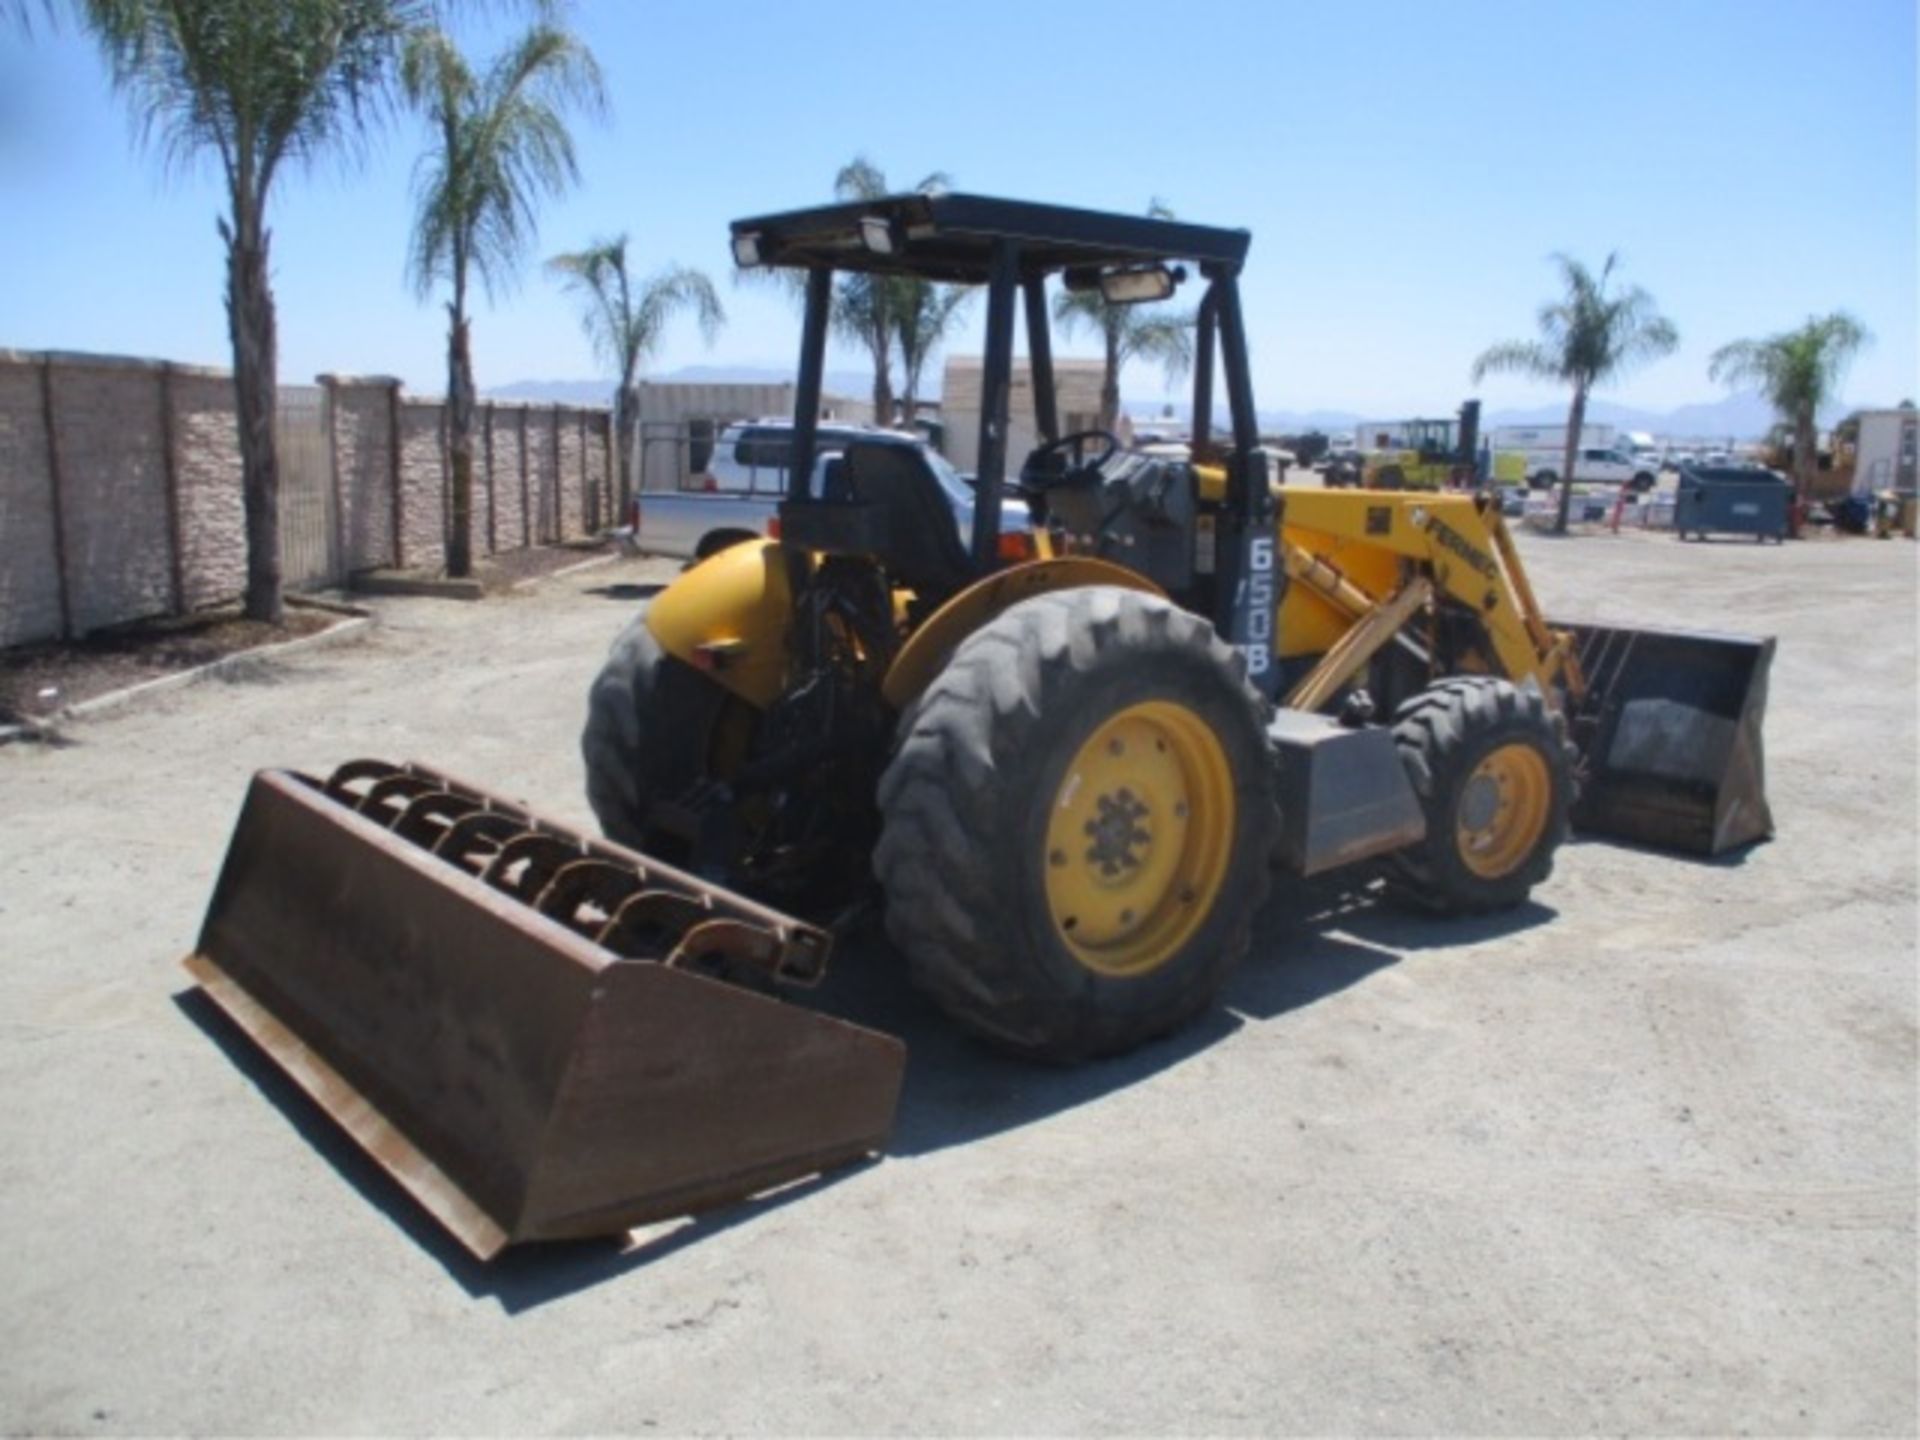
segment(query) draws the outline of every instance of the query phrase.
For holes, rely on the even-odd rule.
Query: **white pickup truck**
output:
[[[1635,493],[1652,490],[1656,483],[1658,466],[1637,458],[1627,452],[1608,448],[1582,448],[1576,456],[1574,479],[1576,483],[1587,483],[1629,486]],[[1558,483],[1565,464],[1564,450],[1528,450],[1526,454],[1528,484],[1535,489],[1550,487]]]
[[[616,542],[627,552],[699,561],[728,546],[771,534],[778,506],[786,497],[791,424],[784,421],[728,426],[719,437],[707,471],[690,476],[681,490],[644,492],[634,498],[628,524],[612,531]],[[822,425],[818,430],[809,493],[820,497],[830,470],[847,444],[856,441],[913,447],[922,454],[952,507],[962,545],[972,544],[973,490],[944,457],[914,436],[864,427]],[[1026,505],[1010,499],[1002,507],[1002,531],[1021,532],[1031,525]]]

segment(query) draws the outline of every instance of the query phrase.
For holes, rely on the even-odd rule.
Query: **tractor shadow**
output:
[[[651,598],[666,589],[666,582],[616,582],[606,584],[583,587],[580,593],[618,602],[632,602]]]
[[[1535,903],[1499,916],[1446,920],[1393,907],[1371,890],[1286,882],[1256,920],[1251,953],[1216,1005],[1182,1031],[1117,1058],[1060,1069],[1009,1058],[965,1036],[907,981],[906,970],[871,919],[843,938],[827,982],[802,1004],[898,1037],[910,1047],[903,1093],[887,1155],[922,1155],[1040,1122],[1143,1081],[1183,1063],[1248,1024],[1285,1024],[1288,1015],[1360,982],[1417,950],[1489,940],[1545,923],[1555,912]],[[873,1169],[879,1159],[808,1177],[723,1208],[604,1240],[526,1244],[510,1248],[488,1263],[476,1259],[424,1210],[204,994],[192,988],[172,996],[180,1015],[215,1045],[311,1150],[411,1243],[434,1259],[471,1298],[494,1301],[514,1316],[650,1266],[700,1242],[762,1219]]]
[[[1554,910],[1534,902],[1499,915],[1448,919],[1391,904],[1374,887],[1280,879],[1275,895],[1256,920],[1250,952],[1215,1006],[1180,1031],[1118,1057],[1067,1068],[1041,1065],[1004,1055],[964,1034],[908,982],[905,967],[872,923],[844,939],[827,981],[809,1003],[837,1017],[900,1037],[909,1047],[908,1069],[889,1154],[921,1155],[1032,1124],[1151,1078],[1193,1057],[1248,1024],[1284,1023],[1289,1014],[1355,985],[1417,950],[1475,944],[1532,928],[1553,918]]]

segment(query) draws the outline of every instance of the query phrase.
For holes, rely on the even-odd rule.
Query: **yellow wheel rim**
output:
[[[1488,752],[1461,788],[1456,815],[1456,838],[1461,859],[1472,873],[1484,879],[1499,879],[1517,869],[1534,850],[1546,828],[1552,801],[1551,776],[1545,759],[1534,745],[1513,741]]]
[[[1181,950],[1207,916],[1226,876],[1232,851],[1236,806],[1230,766],[1218,737],[1194,711],[1178,703],[1152,700],[1117,712],[1097,727],[1074,754],[1052,799],[1042,863],[1045,896],[1057,934],[1078,963],[1103,976],[1140,976],[1156,970]]]

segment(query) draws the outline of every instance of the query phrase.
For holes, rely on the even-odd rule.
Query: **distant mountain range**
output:
[[[1627,430],[1676,437],[1748,439],[1763,438],[1775,418],[1768,404],[1755,393],[1684,405],[1661,413],[1596,399],[1589,407],[1589,420]],[[612,386],[605,380],[577,381],[522,380],[484,392],[490,398],[527,400],[539,403],[608,404]],[[776,366],[702,364],[682,368],[647,378],[661,383],[746,384],[778,384],[792,381],[793,371]],[[1339,410],[1296,411],[1277,409],[1260,411],[1261,428],[1269,432],[1350,431],[1363,422],[1399,418]],[[1483,416],[1483,426],[1564,423],[1567,406],[1559,402],[1530,408],[1491,411]],[[829,393],[864,399],[871,391],[871,374],[857,370],[832,370],[823,377]],[[1166,401],[1127,400],[1126,409],[1137,420],[1155,419],[1166,410]],[[1856,407],[1840,403],[1821,411],[1821,424],[1832,425]],[[1184,423],[1187,408],[1175,405],[1175,415]],[[1225,426],[1224,410],[1216,422]]]

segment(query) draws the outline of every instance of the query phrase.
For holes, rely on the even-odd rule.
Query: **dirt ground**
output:
[[[300,638],[337,624],[340,617],[323,611],[288,607],[283,624],[276,626],[244,619],[236,606],[189,616],[151,621],[96,632],[77,642],[30,645],[0,651],[0,725],[42,719],[64,707],[169,674],[196,667],[244,650]]]
[[[588,823],[576,742],[586,684],[657,564],[623,561],[479,605],[380,599],[373,633],[72,728],[67,746],[0,750],[0,1195],[8,1242],[0,1307],[0,1428],[8,1432],[1661,1432],[1914,1434],[1916,1427],[1916,549],[1907,543],[1681,544],[1653,536],[1558,540],[1520,540],[1556,616],[1777,633],[1767,754],[1779,839],[1720,864],[1576,842],[1528,909],[1490,922],[1446,923],[1343,899],[1330,887],[1283,887],[1221,1009],[1184,1035],[1119,1061],[1058,1073],[998,1060],[952,1034],[872,942],[837,956],[837,1003],[908,1038],[913,1051],[894,1151],[879,1163],[618,1247],[535,1248],[477,1267],[191,1000],[176,960],[190,946],[250,770],[373,754],[426,757],[567,821]]]

